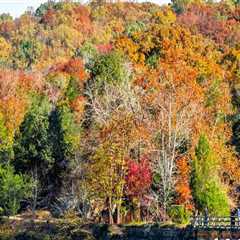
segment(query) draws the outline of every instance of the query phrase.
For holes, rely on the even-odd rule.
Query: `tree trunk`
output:
[[[117,224],[121,224],[121,206],[120,203],[117,207]]]
[[[136,198],[134,205],[134,220],[138,222],[141,220],[140,204],[140,201],[137,199]]]
[[[109,196],[109,210],[108,208],[109,215],[109,224],[114,224],[114,222],[112,214],[112,200]]]
[[[167,208],[166,210],[167,206],[166,208],[166,203],[164,200],[163,205],[163,221],[165,222],[167,218]]]
[[[33,200],[32,207],[33,219],[37,218],[36,217],[36,211],[38,196],[38,171],[37,164],[34,168],[33,173],[34,184],[33,189]]]

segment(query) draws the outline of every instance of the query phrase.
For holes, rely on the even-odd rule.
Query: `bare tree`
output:
[[[93,117],[96,122],[101,125],[105,125],[113,116],[118,114],[122,115],[124,113],[132,114],[136,115],[141,112],[141,106],[138,97],[137,93],[138,89],[132,87],[130,81],[126,81],[119,86],[117,86],[110,84],[105,84],[102,90],[96,89],[92,90],[90,87],[86,93],[89,98],[89,104],[93,112]],[[102,91],[105,94],[101,94]]]
[[[176,98],[171,94],[167,94],[159,93],[153,103],[155,110],[154,115],[148,118],[146,124],[150,130],[152,137],[151,149],[152,161],[152,169],[157,180],[154,181],[155,194],[153,195],[155,199],[162,207],[164,221],[166,218],[167,207],[171,200],[175,182],[174,178],[176,171],[176,159],[185,153],[181,150],[190,138],[192,128],[192,124],[197,112],[197,107],[194,103],[183,105],[178,103]]]

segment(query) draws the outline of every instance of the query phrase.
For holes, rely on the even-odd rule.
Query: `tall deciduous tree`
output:
[[[90,106],[92,110],[92,115],[94,120],[95,128],[99,132],[96,136],[99,144],[90,162],[90,185],[93,190],[93,193],[100,194],[100,198],[105,203],[106,201],[109,214],[109,222],[113,222],[113,215],[116,210],[117,214],[117,222],[121,223],[121,210],[126,179],[127,164],[126,159],[128,158],[131,144],[135,137],[134,117],[136,117],[135,112],[139,112],[139,104],[138,99],[133,90],[129,82],[124,82],[126,83],[115,86],[116,83],[113,84],[105,83],[102,89],[95,92],[90,91],[88,94],[90,101]],[[100,193],[99,189],[107,189]]]

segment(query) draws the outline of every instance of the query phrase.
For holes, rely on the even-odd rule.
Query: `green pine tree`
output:
[[[229,215],[229,200],[226,191],[224,187],[221,183],[218,174],[218,160],[216,156],[212,150],[210,146],[207,138],[205,135],[201,135],[197,146],[195,150],[195,156],[193,160],[192,173],[192,192],[195,202],[196,206],[199,210],[203,212],[206,207],[210,214],[220,216]]]
[[[49,116],[51,109],[51,105],[46,97],[36,96],[33,100],[32,105],[29,111],[26,115],[25,119],[20,127],[20,132],[15,136],[14,151],[15,158],[13,163],[17,172],[32,175],[34,179],[40,183],[40,187],[39,192],[44,195],[46,194],[51,184],[49,177],[50,171],[54,163],[54,159],[52,155],[52,150],[51,143],[49,135]]]

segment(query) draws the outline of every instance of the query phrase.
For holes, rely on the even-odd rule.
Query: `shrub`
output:
[[[168,213],[170,217],[174,223],[183,224],[187,224],[189,223],[191,214],[189,210],[188,210],[182,205],[174,205],[168,210],[170,211]]]
[[[96,60],[92,70],[94,76],[97,84],[101,87],[105,84],[103,83],[108,83],[116,85],[118,85],[123,82],[129,78],[129,74],[128,70],[125,65],[123,57],[119,52],[113,52],[105,55],[100,55]]]
[[[137,22],[132,22],[127,25],[125,29],[125,33],[130,37],[133,37],[135,33],[144,31],[146,28],[146,26],[144,22],[140,21],[135,21]]]
[[[1,217],[4,213],[4,210],[1,206],[0,208],[0,215]]]
[[[19,174],[15,174],[14,169],[10,166],[4,166],[0,165],[0,208],[4,209],[3,210],[3,213],[9,215],[15,215],[18,211],[20,208],[20,203],[24,198],[29,197],[30,197],[31,193],[30,189],[31,187],[31,182],[28,178],[23,175]]]
[[[27,231],[25,232],[20,233],[14,238],[17,240],[49,240],[52,238],[47,234],[41,233],[34,231]]]

